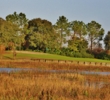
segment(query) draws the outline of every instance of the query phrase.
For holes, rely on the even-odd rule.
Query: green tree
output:
[[[75,41],[71,39],[72,40],[68,40],[68,48],[69,48],[74,51],[78,51],[78,47],[77,49],[79,43],[79,39],[76,41]]]
[[[86,42],[84,42],[86,40],[84,39],[84,35],[86,35],[87,34],[87,29],[85,23],[81,21],[77,21],[77,20],[73,21],[70,24],[71,25],[72,32],[75,32],[71,35],[71,39],[68,42],[69,45],[67,46],[72,49],[72,50],[81,52],[81,50],[83,50],[84,47],[83,46],[85,46],[86,45],[85,50],[87,46],[87,43]],[[84,43],[85,43],[85,44]],[[83,47],[83,48],[82,47]]]
[[[104,39],[105,47],[106,50],[110,50],[110,31],[108,31],[108,32]]]
[[[13,51],[15,51],[15,49],[16,45],[15,45],[17,41],[18,40],[18,36],[17,31],[19,30],[17,26],[16,25],[6,21],[2,19],[0,19],[0,44],[3,45],[7,48],[9,48],[9,43],[15,44],[13,45],[11,45],[11,49],[13,49]],[[14,52],[13,52],[13,53],[14,53]]]
[[[39,18],[37,18],[30,20],[28,23],[28,29],[32,29],[32,31],[37,32],[43,34],[47,34],[45,33],[51,34],[53,31],[53,27],[51,22],[47,20],[43,19],[43,20]]]
[[[75,20],[77,21],[72,21],[71,24],[72,31],[74,31],[73,37],[71,38],[76,39],[74,38],[79,37],[81,39],[84,37],[81,37],[87,34],[87,29],[85,23],[81,21],[79,21]]]
[[[56,33],[58,33],[60,37],[59,41],[62,48],[62,44],[66,42],[66,38],[65,37],[69,35],[70,29],[69,31],[70,23],[69,24],[68,19],[64,16],[60,16],[55,25],[54,26],[54,27],[56,31]]]
[[[18,27],[15,25],[11,23],[4,20],[5,19],[0,19],[0,43],[6,45],[4,46],[8,46],[8,43],[11,42],[16,42],[17,40],[17,33],[16,32],[18,31]]]
[[[68,47],[74,51],[81,52],[79,53],[86,52],[88,44],[88,42],[84,39],[80,40],[79,36],[78,38],[77,36],[75,40],[73,40],[73,39],[68,41]]]
[[[17,27],[18,25],[19,30],[17,31],[17,35],[18,37],[16,43],[17,48],[20,49],[21,49],[21,46],[24,42],[25,41],[24,38],[26,34],[26,27],[28,23],[28,19],[27,19],[25,14],[23,13],[19,13],[18,15],[15,11],[13,14],[10,14],[6,16],[6,19],[7,21],[12,23],[16,25]]]
[[[13,23],[14,24],[15,24],[20,28],[22,28],[27,24],[28,20],[26,17],[27,16],[23,13],[22,12],[18,14],[15,12],[12,14],[10,14],[6,16],[6,20]]]
[[[101,41],[104,33],[104,30],[101,26],[100,24],[95,21],[91,21],[91,22],[87,24],[88,34],[88,38],[90,41],[90,49],[92,52],[93,46],[94,41],[98,41],[96,42],[99,43],[100,39]]]
[[[30,47],[34,49],[37,49],[45,51],[46,48],[53,48],[58,47],[58,43],[59,44],[57,39],[57,35],[54,31],[52,23],[46,20],[43,20],[39,18],[35,18],[37,19],[30,20],[28,25],[28,29],[30,30],[29,34],[27,36],[27,40],[25,41],[29,41]]]

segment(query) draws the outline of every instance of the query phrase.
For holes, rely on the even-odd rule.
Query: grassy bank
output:
[[[44,53],[40,53],[32,52],[22,51],[20,52],[21,51],[17,52],[16,59],[47,59],[60,60],[67,60],[80,61],[93,62],[109,62],[110,64],[110,61],[108,60],[104,60],[89,58],[77,58],[64,56],[52,54]],[[13,59],[13,55],[12,52],[7,52],[5,53],[3,58],[6,59]]]

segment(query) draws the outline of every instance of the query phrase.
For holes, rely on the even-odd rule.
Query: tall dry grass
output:
[[[0,100],[109,100],[110,96],[110,86],[108,85],[106,85],[100,88],[96,88],[85,86],[84,83],[86,80],[86,76],[84,76],[77,74],[66,73],[60,74],[62,73],[56,74],[48,73],[40,72],[42,73],[36,72],[14,72],[10,73],[0,73]]]
[[[93,66],[85,65],[87,66],[81,65],[70,63],[62,63],[48,62],[43,61],[39,62],[40,61],[26,60],[0,60],[0,67],[6,67],[13,68],[11,67],[17,68],[15,67],[22,68],[41,68],[46,69],[61,70],[83,70],[98,71],[110,71],[110,67],[100,66]]]

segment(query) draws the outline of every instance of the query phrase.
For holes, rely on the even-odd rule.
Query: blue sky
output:
[[[101,24],[104,29],[106,34],[110,29],[110,0],[0,0],[0,17],[5,18],[8,14],[12,14],[15,10],[18,13],[22,12],[25,13],[28,19],[38,18],[39,17],[43,19],[46,19],[50,21],[54,24],[56,24],[55,23],[59,17],[60,16],[64,15],[69,21],[72,21],[77,20],[85,22],[86,24],[91,21],[94,20],[100,24]]]

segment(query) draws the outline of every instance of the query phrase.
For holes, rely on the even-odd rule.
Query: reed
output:
[[[40,62],[39,61],[25,60],[0,60],[0,67],[6,67],[13,68],[11,67],[17,68],[15,67],[22,68],[41,68],[46,69],[61,70],[86,70],[90,71],[88,70],[93,71],[110,71],[110,67],[102,66],[88,66],[90,65],[86,66],[82,65],[78,65],[70,63],[60,63],[52,62],[54,63],[48,62],[48,63],[44,61]]]
[[[108,85],[106,85],[100,88],[96,88],[90,87],[84,85],[85,82],[87,77],[79,74],[65,73],[61,73],[57,74],[42,72],[25,72],[21,71],[23,72],[19,72],[5,73],[6,72],[0,73],[0,100],[102,100],[109,100],[110,96],[110,86]],[[109,80],[109,76],[105,79]],[[103,78],[98,76],[96,77],[99,77],[101,79]]]

